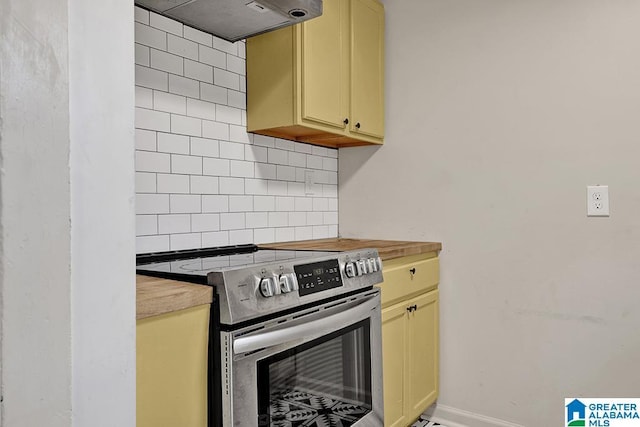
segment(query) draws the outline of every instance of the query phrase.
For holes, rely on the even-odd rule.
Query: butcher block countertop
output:
[[[439,252],[442,248],[442,244],[438,242],[425,242],[403,241],[338,238],[332,238],[328,239],[321,239],[268,244],[262,244],[258,247],[274,249],[307,250],[347,251],[368,248],[376,248],[380,256],[383,261],[395,258],[432,252]]]
[[[136,291],[136,318],[139,320],[145,318],[168,313],[204,304],[211,304],[213,297],[213,288],[208,286],[140,275],[136,275],[137,286]]]

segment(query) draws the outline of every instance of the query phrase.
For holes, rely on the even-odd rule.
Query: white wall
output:
[[[130,1],[120,0],[101,5],[48,1],[0,0],[0,287],[2,344],[0,385],[2,390],[1,424],[8,427],[33,426],[135,426],[135,333],[133,123],[134,116],[133,33],[133,9]]]
[[[230,43],[154,13],[136,7],[136,133],[137,251],[141,253],[240,244],[336,237],[338,229],[338,205],[337,184],[338,150],[246,133],[245,41]],[[305,187],[305,175],[309,171],[315,175],[312,195]]]
[[[621,0],[555,0],[520,2],[501,0],[409,0],[385,1],[387,21],[386,50],[386,144],[381,148],[340,149],[340,234],[346,236],[442,241],[441,314],[441,404],[525,425],[561,425],[565,396],[637,396],[640,377],[636,362],[640,359],[640,313],[636,307],[640,296],[640,126],[640,3]],[[610,185],[611,218],[586,218],[586,185],[590,184]]]

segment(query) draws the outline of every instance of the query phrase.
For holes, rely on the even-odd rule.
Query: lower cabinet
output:
[[[384,263],[384,281],[380,286],[382,290],[382,316],[384,411],[385,427],[405,427],[411,425],[438,397],[438,297],[439,263],[435,253],[401,258]]]
[[[210,305],[201,305],[195,307],[166,314],[137,320],[137,356],[137,427],[207,427],[207,361]]]

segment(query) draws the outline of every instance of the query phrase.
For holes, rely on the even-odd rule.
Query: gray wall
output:
[[[565,396],[637,396],[640,377],[636,362],[640,359],[640,311],[640,261],[640,3],[621,0],[474,1],[470,0],[387,1],[386,2],[386,142],[381,148],[340,149],[339,181],[340,227],[341,236],[442,241],[441,314],[441,396],[438,403],[452,413],[458,409],[526,425],[561,425]],[[586,218],[586,185],[610,185],[611,218]]]

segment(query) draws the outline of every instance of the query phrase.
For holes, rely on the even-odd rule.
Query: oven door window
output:
[[[315,340],[277,354],[257,362],[258,390],[259,426],[290,427],[351,426],[372,410],[371,379],[370,320],[367,319]]]

